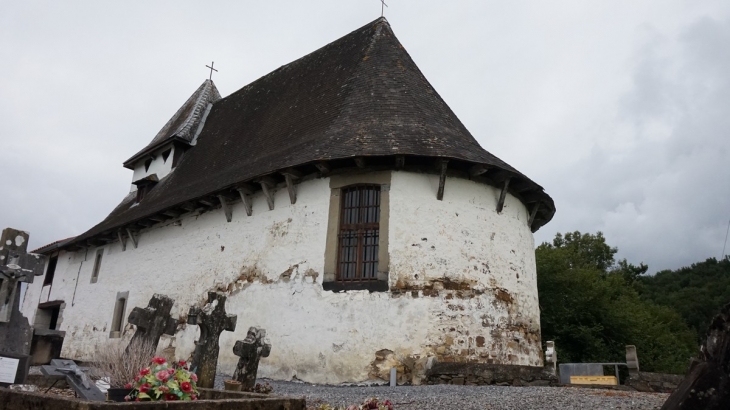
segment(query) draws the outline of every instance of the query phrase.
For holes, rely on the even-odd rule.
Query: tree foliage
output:
[[[719,261],[714,258],[672,271],[668,270],[662,271],[653,276],[644,276],[640,278],[640,289],[643,298],[659,305],[668,306],[677,311],[697,334],[699,338],[703,338],[712,318],[730,301],[730,258],[727,257],[723,260]]]
[[[697,349],[695,333],[686,325],[679,314],[669,307],[661,306],[641,298],[639,293],[643,284],[641,279],[648,267],[643,264],[636,266],[624,260],[616,262],[614,257],[618,249],[609,246],[601,232],[594,234],[582,234],[576,231],[562,235],[558,233],[552,243],[543,243],[536,249],[537,276],[541,310],[542,340],[555,340],[560,362],[620,362],[625,360],[625,345],[632,344],[637,346],[642,370],[673,373],[683,373]]]

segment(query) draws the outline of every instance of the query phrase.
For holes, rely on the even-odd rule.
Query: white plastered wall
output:
[[[462,179],[447,177],[444,201],[435,200],[438,176],[394,171],[390,184],[390,292],[353,291],[338,293],[321,290],[330,194],[328,178],[310,180],[297,185],[297,205],[290,205],[286,189],[279,189],[275,196],[276,208],[270,212],[261,193],[253,197],[253,216],[247,217],[240,201],[233,206],[233,221],[228,223],[220,209],[155,226],[141,233],[137,250],[128,241],[125,253],[117,241],[106,246],[97,284],[90,283],[95,250],[60,254],[50,300],[66,301],[61,330],[67,331],[62,356],[89,360],[98,345],[110,342],[109,335],[117,292],[129,291],[127,314],[136,306],[144,307],[153,293],[164,293],[177,301],[171,315],[184,318],[191,305],[203,306],[207,291],[216,290],[228,293],[227,311],[238,315],[236,332],[224,332],[220,339],[219,371],[231,374],[237,360],[231,351],[236,340],[243,339],[249,326],[265,327],[273,347],[270,357],[260,361],[259,376],[280,379],[297,378],[318,384],[361,381],[380,376],[393,364],[383,362],[384,351],[391,360],[408,357],[422,364],[429,355],[446,360],[528,365],[542,365],[533,240],[527,221],[527,209],[509,194],[502,215],[495,212],[499,189]],[[193,350],[198,327],[181,325],[174,338],[162,338],[161,348],[172,345],[178,358],[187,358]],[[23,309],[31,320],[41,294],[42,279],[29,286]],[[125,325],[126,337],[131,336],[133,326]]]
[[[145,163],[150,157],[146,156],[136,162],[133,173],[132,182],[137,181],[149,175],[156,174],[159,180],[168,175],[172,170],[172,164],[175,152],[175,148],[172,143],[157,150],[153,153],[154,158],[147,169],[145,169]],[[163,158],[162,153],[169,149],[171,150],[169,155],[166,160]],[[137,190],[137,185],[132,184],[129,192],[133,192]]]

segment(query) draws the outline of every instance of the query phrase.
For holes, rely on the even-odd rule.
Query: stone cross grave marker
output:
[[[26,252],[29,237],[29,233],[10,228],[5,228],[0,239],[0,322],[9,322],[15,305],[14,301],[17,295],[20,282],[32,283],[34,276],[42,275],[46,260],[45,256]]]
[[[29,355],[33,332],[28,320],[20,311],[20,303],[19,294],[22,282],[32,283],[35,276],[42,275],[45,261],[45,257],[37,254],[30,254],[26,252],[29,234],[25,232],[10,228],[5,228],[0,237],[0,385],[7,386],[13,383],[20,384],[25,383],[29,368],[30,359]]]
[[[128,322],[136,326],[136,330],[127,349],[134,344],[138,343],[145,347],[149,346],[152,351],[156,351],[160,338],[163,334],[174,335],[179,320],[170,317],[170,312],[174,304],[174,300],[165,295],[158,294],[154,294],[150,300],[146,308],[135,307],[129,315]]]
[[[72,387],[78,396],[86,400],[97,401],[105,401],[106,397],[96,385],[92,381],[87,374],[88,368],[80,367],[72,360],[53,359],[50,365],[42,365],[41,372],[47,376],[56,376],[61,375],[66,376],[67,383]]]
[[[219,336],[224,331],[234,331],[236,327],[237,315],[227,314],[225,308],[226,296],[215,292],[208,292],[208,302],[202,309],[194,306],[190,308],[188,316],[188,324],[200,326],[200,335],[193,354],[192,365],[198,376],[198,387],[213,388],[214,384],[219,353]]]
[[[242,389],[246,390],[250,390],[254,389],[259,362],[261,357],[268,357],[271,351],[271,346],[266,339],[266,330],[255,327],[250,327],[244,340],[236,341],[233,351],[235,355],[240,357],[233,378],[242,383]]]

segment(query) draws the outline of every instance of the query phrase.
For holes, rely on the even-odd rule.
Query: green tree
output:
[[[684,372],[691,356],[696,353],[695,335],[686,325],[679,314],[668,307],[657,305],[640,297],[637,289],[641,288],[640,278],[647,270],[647,265],[634,266],[623,259],[616,264],[614,257],[618,249],[609,246],[601,232],[594,234],[582,234],[576,231],[562,235],[558,233],[552,243],[543,243],[536,249],[537,276],[541,310],[541,321],[543,340],[555,340],[561,362],[591,362],[624,361],[626,344],[637,345],[642,369],[648,371],[680,373]]]
[[[705,333],[711,320],[730,300],[730,257],[719,261],[713,258],[675,270],[667,270],[659,272],[653,276],[643,276],[639,278],[641,297],[656,304],[670,307],[680,313],[686,322],[698,335],[698,342],[705,337]]]

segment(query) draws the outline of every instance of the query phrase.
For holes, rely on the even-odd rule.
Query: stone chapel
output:
[[[227,295],[226,310],[239,316],[237,330],[221,334],[218,370],[231,375],[238,359],[232,350],[236,340],[243,339],[250,325],[265,328],[272,347],[270,356],[260,362],[259,377],[320,383],[359,382],[386,379],[391,367],[397,367],[400,379],[420,383],[429,360],[447,363],[487,363],[499,365],[543,366],[533,233],[552,219],[556,207],[542,187],[480,146],[416,66],[383,17],[264,76],[223,98],[212,81],[206,79],[149,143],[122,164],[133,173],[130,191],[103,221],[82,234],[35,250],[49,257],[44,278],[28,285],[22,310],[36,328],[66,331],[61,356],[90,361],[98,345],[127,341],[135,331],[127,317],[134,306],[144,307],[155,292],[174,298],[173,317],[182,319],[173,336],[164,336],[159,345],[182,359],[190,357],[199,329],[184,322],[189,308],[203,306],[210,290]]]

